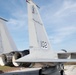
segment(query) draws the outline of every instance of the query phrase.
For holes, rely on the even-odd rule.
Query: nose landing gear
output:
[[[60,75],[64,75],[64,70],[61,70],[60,73]]]
[[[57,66],[46,66],[48,67],[43,67],[43,68],[39,70],[39,75],[60,75],[59,70],[58,72]]]

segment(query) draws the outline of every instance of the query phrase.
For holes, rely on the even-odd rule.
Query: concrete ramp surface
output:
[[[33,68],[29,69],[26,69],[13,71],[5,73],[0,74],[1,75],[39,75],[39,68]]]
[[[65,72],[66,75],[76,75],[76,65],[69,65],[65,66],[65,68],[66,69]]]

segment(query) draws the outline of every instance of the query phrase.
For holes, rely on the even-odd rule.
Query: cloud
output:
[[[8,23],[7,23],[10,27],[12,29],[18,30],[19,28],[19,30],[23,28],[23,30],[27,23],[27,17],[25,13],[23,12],[14,12],[16,13],[12,13],[12,17],[10,18],[9,19]]]
[[[45,22],[47,22],[47,24],[56,23],[59,23],[64,21],[68,18],[71,19],[71,16],[73,18],[72,16],[75,16],[76,14],[76,2],[73,0],[62,0],[64,1],[58,0],[58,2],[55,2],[54,0],[53,4],[50,4],[50,3],[46,6],[44,5],[42,6],[40,11],[41,13],[42,18],[44,22],[46,24]],[[43,12],[44,11],[46,12]],[[54,24],[54,25],[55,25],[56,24]],[[70,17],[70,18],[69,18],[69,17]]]
[[[27,22],[28,18],[27,20],[27,14],[23,12],[15,11],[17,12],[10,14],[13,16],[11,17],[10,17],[7,23],[7,25],[12,36],[15,41],[16,45],[20,51],[21,50],[22,50],[28,47],[28,30],[27,25],[28,27],[28,20]]]
[[[76,3],[75,3],[71,0],[67,1],[69,0],[64,0],[63,5],[62,4],[61,8],[53,15],[59,17],[68,15],[70,12],[76,12],[75,8],[76,10]],[[67,15],[67,13],[68,13],[68,14]]]
[[[57,29],[55,30],[55,34],[51,35],[53,36],[50,35],[50,39],[54,45],[55,44],[61,43],[66,40],[70,38],[67,37],[71,37],[75,32],[76,34],[76,26],[69,26],[71,27],[66,27]]]
[[[24,3],[24,0],[19,0],[19,1],[18,0],[12,0],[12,1],[8,0],[6,1],[6,5],[5,2],[4,3],[3,5],[5,5],[6,8],[5,8],[6,10],[9,14],[8,16],[6,15],[7,18],[8,19],[7,25],[10,30],[12,29],[12,30],[21,30],[25,28],[26,29],[26,27],[25,26],[27,25],[27,22],[29,22],[27,21],[27,12],[26,12],[26,8],[25,8],[26,4]],[[7,3],[8,3],[8,6]],[[25,4],[25,7],[24,4]],[[9,13],[10,12],[10,13]]]
[[[50,3],[46,6],[43,5],[42,9],[40,10],[42,17],[43,20],[46,28],[47,28],[47,31],[51,41],[53,44],[61,44],[65,41],[67,40],[67,41],[71,39],[69,38],[72,38],[75,33],[76,35],[76,20],[75,22],[76,18],[76,1],[72,0],[63,0],[61,3],[61,0],[58,0],[58,2],[53,2],[52,6]],[[46,12],[43,12],[44,11]]]
[[[28,21],[26,7],[26,3],[24,3],[24,0],[14,0],[10,1],[12,0],[7,0],[5,3],[4,0],[1,0],[4,2],[2,6],[0,7],[3,7],[5,12],[8,12],[6,13],[5,14],[5,18],[8,20],[7,25],[8,28],[11,35],[15,42],[17,47],[19,48],[17,49],[24,49],[28,47],[28,30],[27,25],[28,27]]]

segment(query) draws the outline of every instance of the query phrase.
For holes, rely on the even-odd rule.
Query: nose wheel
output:
[[[60,73],[60,75],[64,75],[64,70],[61,70]]]
[[[57,74],[55,72],[57,71],[57,67],[55,66],[45,66],[47,67],[43,67],[43,68],[39,70],[39,75],[54,75],[54,73]],[[60,75],[59,73],[58,75]]]
[[[42,75],[42,69],[39,70],[39,75]]]

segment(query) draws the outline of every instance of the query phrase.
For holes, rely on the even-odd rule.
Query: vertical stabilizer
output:
[[[34,2],[33,4],[32,0],[26,0],[26,1],[28,4],[28,23],[29,35],[30,49],[30,54],[21,58],[15,61],[18,62],[48,62],[52,59],[57,58],[57,54],[55,54],[51,47],[50,42],[49,44],[49,39],[48,38],[43,24],[40,16],[38,11],[38,7]]]
[[[51,50],[50,44],[45,30],[44,26],[38,11],[38,6],[31,1],[33,0],[27,0],[28,2],[27,1],[28,5],[28,18],[29,32],[29,39],[30,45],[30,49],[35,50]]]
[[[1,18],[0,19],[0,54],[4,53],[8,53],[11,52],[15,50],[17,50],[17,49],[13,40],[8,31],[7,27],[5,25],[5,21],[7,21]]]

